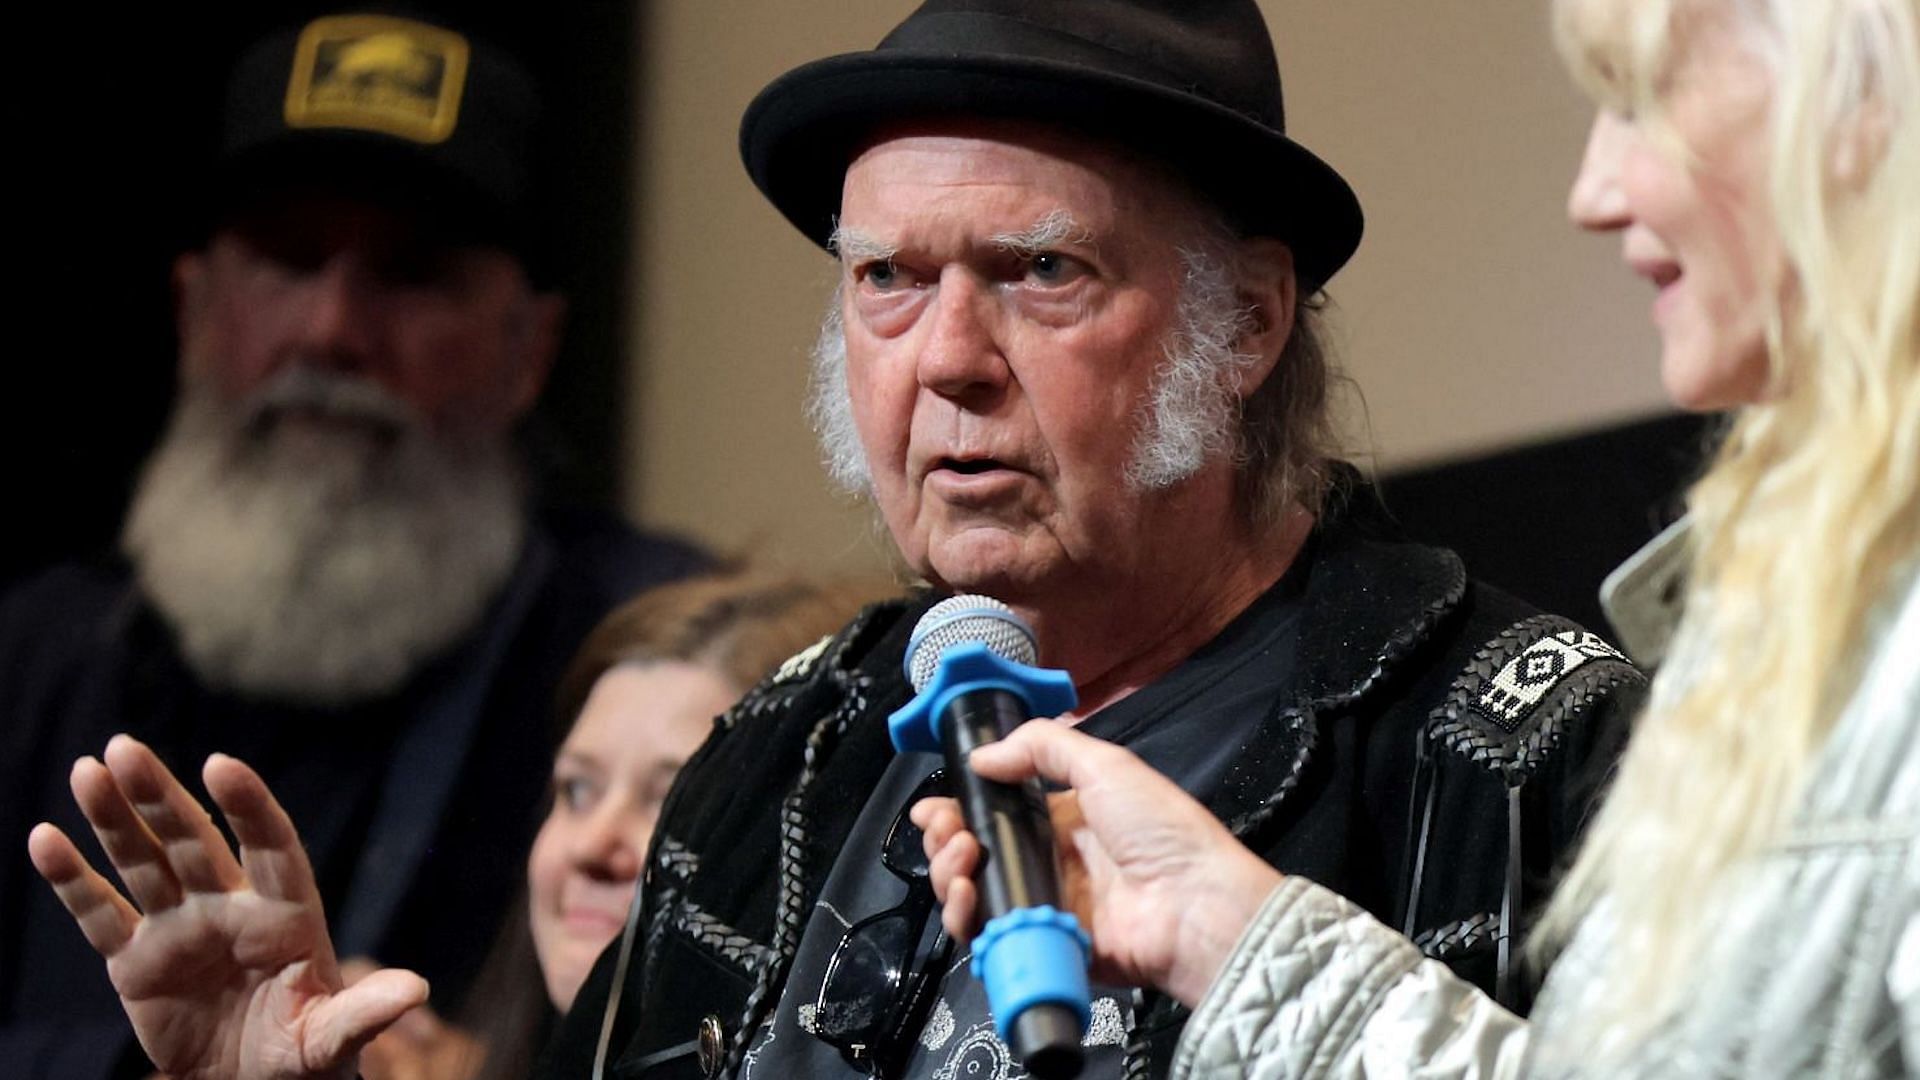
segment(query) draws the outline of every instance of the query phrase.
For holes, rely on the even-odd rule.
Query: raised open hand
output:
[[[1281,875],[1236,841],[1206,808],[1128,751],[1051,721],[1025,723],[1008,738],[975,750],[969,765],[983,777],[1015,784],[1036,775],[1070,789],[1049,798],[1061,865],[1063,899],[1087,928],[1093,941],[1093,978],[1105,983],[1156,986],[1189,1005],[1196,1004]],[[949,932],[966,941],[975,930],[976,891],[971,878],[981,853],[954,799],[927,799],[914,807],[911,818],[923,828],[932,884],[945,905],[942,918]]]
[[[238,859],[208,814],[145,745],[123,734],[108,742],[102,761],[83,757],[71,770],[72,792],[126,888],[126,897],[90,866],[69,837],[50,824],[40,824],[29,836],[29,854],[93,947],[107,960],[108,973],[143,1047],[161,1071],[177,1078],[273,1078],[353,1076],[358,1048],[427,996],[426,981],[409,971],[385,970],[344,988],[311,869],[290,820],[256,773],[236,759],[216,754],[205,763],[203,781],[241,845]]]

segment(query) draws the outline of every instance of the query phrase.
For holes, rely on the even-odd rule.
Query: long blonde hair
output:
[[[1739,413],[1709,469],[1688,495],[1694,524],[1686,613],[1608,802],[1542,923],[1539,941],[1552,950],[1605,898],[1617,935],[1603,994],[1595,995],[1591,1045],[1630,1046],[1677,1007],[1713,931],[1713,901],[1735,863],[1782,835],[1816,754],[1845,704],[1858,673],[1863,633],[1886,591],[1902,584],[1920,550],[1920,0],[1555,0],[1556,31],[1566,63],[1600,102],[1659,127],[1660,81],[1701,16],[1722,20],[1772,72],[1767,191],[1787,262],[1786,282],[1770,319],[1768,395]]]

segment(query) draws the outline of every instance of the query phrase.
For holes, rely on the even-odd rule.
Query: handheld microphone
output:
[[[966,764],[973,748],[1001,738],[1032,717],[1054,715],[1072,708],[1078,699],[1066,672],[1036,668],[1037,648],[1031,630],[1005,605],[986,597],[959,595],[938,603],[920,619],[909,641],[905,665],[917,696],[889,718],[889,731],[896,750],[940,751],[959,783],[962,811],[983,852],[975,877],[987,924],[973,945],[972,972],[984,983],[999,1035],[1032,1075],[1048,1080],[1077,1076],[1084,1060],[1080,1043],[1090,1017],[1087,977],[1090,943],[1074,916],[1061,908],[1052,829],[1043,788],[1036,778],[1018,786],[982,780]]]

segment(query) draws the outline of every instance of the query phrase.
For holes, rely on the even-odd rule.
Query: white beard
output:
[[[291,368],[247,404],[230,404],[208,387],[185,385],[166,436],[143,472],[121,540],[143,590],[173,628],[188,664],[212,687],[303,704],[344,705],[388,693],[469,632],[517,561],[525,534],[520,470],[505,440],[454,446],[437,441],[412,410],[366,380]],[[290,410],[334,422],[287,425]]]

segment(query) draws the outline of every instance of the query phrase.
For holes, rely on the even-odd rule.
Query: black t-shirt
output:
[[[1225,782],[1241,751],[1270,712],[1288,703],[1301,610],[1299,598],[1308,560],[1304,559],[1205,646],[1164,677],[1080,722],[1081,731],[1123,745],[1203,801]],[[850,927],[862,919],[902,904],[909,886],[879,862],[881,844],[925,777],[941,764],[938,754],[908,753],[896,757],[880,780],[835,862],[802,937],[782,998],[746,1056],[741,1080],[867,1075],[865,1070],[848,1064],[838,1049],[813,1036],[815,1007],[829,960]],[[1015,1080],[1027,1074],[996,1034],[983,986],[969,973],[970,951],[955,949],[945,958],[944,975],[901,1075],[940,1080]],[[1134,995],[1128,989],[1094,986],[1084,1078],[1119,1077]],[[938,934],[938,908],[933,909],[923,933],[919,956],[938,959],[928,940]]]

